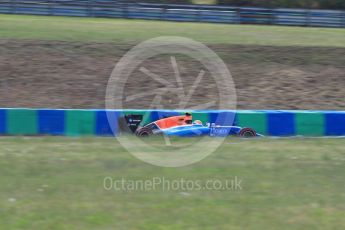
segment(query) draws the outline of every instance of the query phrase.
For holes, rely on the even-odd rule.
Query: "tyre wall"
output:
[[[51,109],[0,109],[0,135],[52,135],[75,136],[110,136],[118,134],[118,128],[117,119],[127,114],[142,114],[144,117],[142,124],[145,124],[163,117],[183,114],[184,111],[166,111],[121,110],[108,111],[108,116],[106,110],[73,110]],[[253,128],[259,133],[269,136],[345,136],[345,111],[286,111],[268,110],[246,111],[242,110],[240,111],[196,111],[192,112],[193,120],[200,120],[204,123],[209,122],[215,122],[220,125],[233,125],[232,121],[234,120],[234,125]],[[109,123],[113,124],[113,131],[110,126]]]

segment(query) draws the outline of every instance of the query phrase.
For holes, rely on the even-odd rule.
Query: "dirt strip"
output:
[[[105,108],[105,91],[108,79],[115,65],[119,60],[133,45],[124,45],[105,43],[86,43],[43,41],[16,41],[0,40],[0,107],[99,108]],[[231,71],[235,84],[237,96],[237,109],[292,109],[345,110],[345,48],[244,46],[226,45],[209,45],[224,61]],[[191,98],[186,104],[188,108],[218,99],[218,93],[215,81],[207,71]],[[149,92],[163,86],[137,69],[131,76],[126,84],[124,98],[144,92]],[[140,65],[172,83],[176,83],[170,57],[170,55],[149,59]],[[201,64],[182,56],[176,59],[186,93],[191,88],[200,70],[204,69]],[[123,104],[125,108],[132,108],[145,109],[151,107],[154,94],[134,100],[130,100]],[[163,95],[161,104],[166,108],[177,108],[181,105],[175,91]],[[208,108],[218,108],[218,101]]]

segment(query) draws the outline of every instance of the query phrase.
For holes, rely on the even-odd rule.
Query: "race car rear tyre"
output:
[[[241,137],[249,138],[251,137],[255,137],[257,135],[255,130],[254,130],[250,128],[242,128],[239,133],[238,135]]]
[[[153,134],[152,130],[148,128],[142,127],[144,128],[141,128],[136,131],[136,135],[140,137],[147,137]]]

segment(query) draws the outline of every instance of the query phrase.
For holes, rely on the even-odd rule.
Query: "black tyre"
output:
[[[142,128],[141,128],[136,131],[136,135],[140,137],[147,137],[152,135],[153,134],[152,129],[144,127]]]
[[[238,136],[246,138],[255,137],[257,135],[255,130],[254,130],[250,128],[242,128],[239,133]]]

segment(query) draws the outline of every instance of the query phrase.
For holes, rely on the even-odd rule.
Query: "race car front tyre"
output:
[[[256,131],[250,128],[242,128],[239,133],[238,136],[248,138],[257,136]]]

